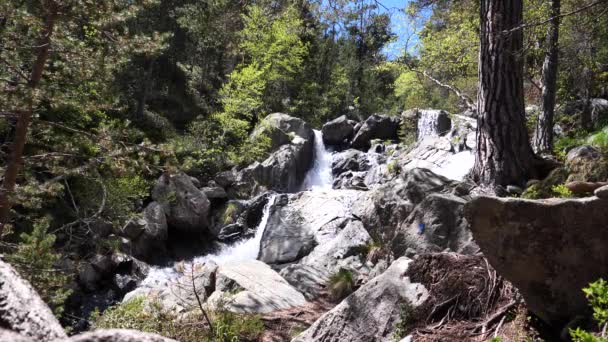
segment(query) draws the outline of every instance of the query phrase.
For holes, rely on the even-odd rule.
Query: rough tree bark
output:
[[[35,62],[32,68],[27,86],[28,90],[27,102],[22,110],[18,111],[19,117],[16,125],[14,138],[4,175],[4,179],[0,191],[0,238],[5,226],[9,221],[10,210],[12,206],[11,199],[19,172],[21,171],[23,150],[26,142],[27,133],[31,122],[36,99],[36,93],[46,65],[51,43],[51,39],[56,22],[59,10],[58,5],[53,0],[43,2],[45,5],[46,15],[44,31],[37,45],[37,53]]]
[[[546,44],[547,44],[545,57],[542,70],[542,98],[541,111],[537,119],[534,141],[534,148],[537,153],[550,152],[553,146],[553,137],[554,113],[556,101],[557,81],[558,64],[559,44],[558,46],[561,7],[561,0],[551,0],[551,10],[550,15],[552,19],[547,30]]]
[[[490,186],[516,184],[522,184],[527,180],[536,176],[535,167],[536,158],[529,142],[529,137],[525,124],[525,116],[523,90],[523,65],[521,56],[523,48],[523,30],[511,30],[522,24],[523,0],[482,0],[480,6],[480,43],[479,66],[478,123],[476,160],[472,173],[473,178],[478,184]]]

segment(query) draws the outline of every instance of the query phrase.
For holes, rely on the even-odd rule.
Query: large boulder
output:
[[[299,190],[304,179],[313,162],[314,132],[307,123],[300,119],[281,113],[274,113],[263,119],[261,127],[270,127],[275,130],[279,130],[290,136],[290,142],[285,144],[273,142],[273,151],[267,159],[261,162],[256,162],[241,170],[236,176],[233,186],[238,198],[247,198],[257,195],[269,190],[280,192],[295,192]],[[261,134],[262,129],[254,131],[251,136]]]
[[[589,145],[584,145],[572,149],[567,153],[566,160],[566,166],[570,174],[567,180],[569,182],[577,181],[594,182],[599,182],[608,180],[608,164],[599,150]]]
[[[68,340],[71,342],[177,342],[177,341],[155,334],[133,330],[123,329],[100,329],[75,336]]]
[[[494,268],[520,290],[530,310],[547,323],[560,327],[577,316],[589,314],[589,308],[582,289],[590,283],[608,274],[608,250],[606,246],[608,239],[608,231],[605,226],[608,221],[608,201],[594,197],[582,199],[570,199],[528,200],[509,198],[478,197],[465,206],[465,214],[477,243]]]
[[[352,137],[354,133],[354,126],[353,121],[349,120],[345,115],[343,115],[333,120],[328,122],[322,126],[322,132],[323,142],[327,145],[342,145]]]
[[[384,273],[368,282],[319,319],[308,329],[292,340],[292,342],[311,342],[316,341],[331,342],[352,341],[350,342],[391,341],[394,337],[394,332],[402,317],[403,308],[407,307],[408,311],[413,310],[422,305],[428,299],[428,291],[423,285],[411,282],[406,273],[412,260],[405,258],[399,258]]]
[[[282,195],[276,198],[275,204],[270,210],[270,215],[262,237],[258,259],[269,264],[282,264],[292,262],[302,258],[310,253],[314,247],[334,237],[341,224],[350,217],[350,209],[352,205],[361,195],[359,191],[345,190],[337,190],[328,192],[303,192],[291,195]]]
[[[371,145],[371,140],[375,139],[386,140],[398,140],[399,119],[398,117],[394,117],[375,114],[368,117],[357,132],[351,143],[352,147],[359,149],[369,149]]]
[[[406,255],[405,251],[409,249],[418,253],[442,251],[446,249],[462,253],[471,253],[477,250],[467,226],[467,222],[462,217],[463,206],[468,198],[468,191],[472,186],[465,183],[459,183],[438,175],[427,169],[415,168],[404,172],[397,177],[375,188],[362,197],[353,207],[353,216],[360,218],[372,236],[389,245],[396,257]]]
[[[239,313],[263,313],[286,309],[306,304],[306,299],[302,294],[289,284],[276,272],[262,262],[254,260],[223,264],[218,268],[216,278],[216,290],[208,300],[208,304],[215,308],[221,307],[223,309]]]
[[[282,113],[274,113],[267,116],[261,121],[260,125],[263,129],[264,126],[269,127],[276,128],[288,134],[292,133],[302,138],[303,139],[312,141],[314,138],[314,132],[308,123],[299,118],[293,117],[289,115]],[[258,134],[254,131],[253,135]]]
[[[447,250],[464,254],[473,254],[479,249],[474,242],[466,220],[463,216],[463,209],[466,202],[463,198],[451,194],[431,193],[425,198],[399,226],[391,242],[391,249],[397,255],[405,255],[408,249],[421,253],[441,252]]]
[[[142,218],[137,218],[133,219],[123,228],[123,232],[132,240],[133,244],[134,254],[141,257],[146,258],[154,257],[157,253],[162,255],[165,248],[165,243],[168,237],[168,226],[165,211],[162,205],[156,202],[152,202],[145,208]]]
[[[152,192],[152,198],[157,202],[162,205],[164,211],[167,216],[167,223],[173,229],[181,230],[187,232],[206,232],[208,225],[208,216],[210,205],[210,201],[193,183],[190,177],[183,172],[173,175],[163,174],[158,180]]]
[[[280,274],[293,286],[303,293],[307,299],[313,299],[319,296],[323,292],[330,277],[341,269],[346,269],[358,271],[365,267],[365,260],[367,248],[373,240],[360,221],[349,220],[344,223],[344,227],[337,233],[332,234],[336,237],[328,239],[314,248],[308,255],[296,263],[288,266],[281,270]]]
[[[10,330],[31,338],[37,341],[50,341],[67,338],[63,329],[49,308],[38,295],[31,285],[21,278],[11,266],[0,259],[0,326],[4,329]]]

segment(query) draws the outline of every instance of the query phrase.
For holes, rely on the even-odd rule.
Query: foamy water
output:
[[[322,137],[322,133],[318,130],[314,130],[314,162],[312,167],[308,172],[303,182],[302,189],[307,190],[325,190],[332,189],[333,178],[331,173],[332,153],[326,150]]]
[[[251,239],[242,240],[231,245],[224,246],[221,250],[214,254],[196,257],[191,261],[184,264],[185,271],[193,264],[202,264],[212,260],[219,265],[231,262],[257,259],[260,248],[260,243],[270,215],[270,209],[274,203],[275,195],[271,195],[263,210],[263,215],[254,235]],[[176,271],[174,267],[152,267],[147,276],[140,285],[140,287],[153,287],[165,284],[178,278],[180,274]]]

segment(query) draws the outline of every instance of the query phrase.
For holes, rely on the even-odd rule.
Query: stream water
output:
[[[254,236],[248,239],[242,240],[230,245],[226,245],[216,253],[197,257],[183,266],[187,269],[193,264],[202,264],[208,261],[213,261],[219,265],[231,262],[257,259],[260,247],[260,243],[270,215],[270,209],[274,203],[275,199],[275,195],[269,197],[269,199],[263,210],[263,214]],[[331,169],[332,157],[331,152],[327,151],[324,145],[321,132],[315,129],[314,152],[314,161],[313,166],[308,172],[303,183],[303,190],[311,190],[316,191],[323,190],[327,191],[332,189],[332,178]],[[147,276],[140,285],[140,287],[157,287],[176,279],[181,275],[171,266],[167,267],[155,267],[151,268]]]

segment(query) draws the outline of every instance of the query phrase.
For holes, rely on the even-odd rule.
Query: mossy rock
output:
[[[552,189],[555,185],[563,184],[569,176],[567,168],[561,167],[553,170],[549,174],[545,179],[540,181],[534,180],[528,182],[528,186],[522,194],[521,197],[531,199],[548,198],[555,197],[555,194]]]

